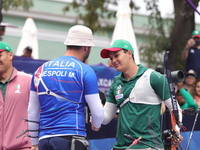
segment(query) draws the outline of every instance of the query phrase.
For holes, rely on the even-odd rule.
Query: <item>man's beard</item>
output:
[[[83,62],[86,63],[84,62],[88,59],[90,52],[91,51],[88,51],[83,57]]]

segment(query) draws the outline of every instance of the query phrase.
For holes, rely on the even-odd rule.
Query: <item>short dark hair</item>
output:
[[[125,52],[123,53],[127,53],[129,51],[125,49],[121,49]],[[134,54],[132,54],[132,57],[134,61]]]
[[[24,48],[30,52],[32,52],[32,47],[28,46],[26,48]]]
[[[79,50],[84,46],[78,46],[70,45],[65,46],[68,48],[66,49],[70,49]]]

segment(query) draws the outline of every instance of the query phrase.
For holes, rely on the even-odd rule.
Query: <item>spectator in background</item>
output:
[[[184,82],[184,88],[192,95],[193,95],[194,89],[196,78],[196,72],[195,71],[191,69],[192,70],[189,70],[186,74]]]
[[[183,82],[178,82],[180,83],[177,83],[178,90],[174,91],[176,92],[176,98],[181,108],[182,109],[193,108],[196,112],[197,107],[198,107],[194,100],[192,95],[184,88]]]
[[[187,61],[186,62],[185,72],[187,72],[191,69],[192,69],[196,72],[197,76],[197,78],[200,78],[200,62],[199,64],[200,58],[199,60],[200,56],[200,31],[196,30],[195,29],[192,33],[192,38],[188,40],[188,41],[183,51],[182,52],[182,58]]]
[[[32,54],[32,48],[30,46],[26,46],[28,47],[24,47],[26,48],[24,49],[22,57],[26,57],[31,58],[33,59]]]
[[[24,130],[28,129],[28,124],[22,118],[28,119],[27,112],[28,104],[29,100],[30,86],[31,80],[31,76],[23,72],[21,72],[15,69],[12,64],[14,55],[13,54],[12,50],[9,44],[0,41],[0,97],[0,144],[1,150],[17,150],[21,149],[26,150],[30,150],[31,148],[31,142],[29,138],[24,136],[17,138],[15,137],[18,137],[20,132]]]
[[[200,79],[198,79],[199,80],[196,80],[195,85],[194,96],[193,94],[194,99],[198,106],[200,106]]]
[[[2,41],[2,37],[5,33],[5,30],[6,26],[4,25],[0,25],[0,41]]]

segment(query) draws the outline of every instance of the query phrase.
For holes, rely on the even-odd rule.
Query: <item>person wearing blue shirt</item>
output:
[[[92,128],[94,131],[98,131],[103,120],[104,115],[103,108],[99,95],[97,78],[95,73],[91,67],[84,63],[89,56],[92,45],[94,47],[92,31],[87,27],[80,25],[76,25],[70,28],[66,39],[64,43],[67,48],[66,53],[62,56],[44,63],[44,64],[37,69],[32,78],[30,96],[30,100],[28,108],[28,119],[30,136],[32,141],[32,150],[36,150],[38,148],[42,150],[46,149],[50,150],[71,150],[71,146],[73,145],[73,140],[79,138],[85,140],[84,143],[87,143],[84,138],[86,137],[85,121],[85,117],[84,115],[86,102],[90,108],[92,119]],[[77,149],[83,150],[88,149],[88,145],[85,145],[85,147]]]
[[[198,30],[194,30],[192,33],[192,38],[189,39],[183,51],[182,52],[182,59],[185,60],[186,60],[185,71],[186,74],[189,70],[193,69],[191,70],[194,70],[196,72],[197,76],[196,78],[199,79],[200,77],[200,65],[199,61],[200,53],[200,31]]]

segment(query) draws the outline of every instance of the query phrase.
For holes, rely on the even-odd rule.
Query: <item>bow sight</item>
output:
[[[176,83],[183,82],[185,78],[185,75],[183,71],[179,70],[175,71],[173,71],[171,72],[173,83]]]
[[[184,72],[180,70],[175,70],[177,71],[173,71],[171,72],[172,78],[173,83],[176,83],[183,82],[185,78],[185,76]],[[160,72],[162,74],[164,74],[164,68],[160,67],[159,67],[155,69],[155,71]],[[166,78],[166,73],[165,76]]]

